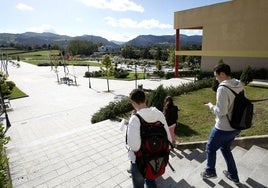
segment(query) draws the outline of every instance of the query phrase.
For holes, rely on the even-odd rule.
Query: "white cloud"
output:
[[[129,11],[144,12],[144,8],[141,6],[130,0],[80,0],[82,3],[89,7],[91,7],[101,9],[109,9],[115,11]]]
[[[189,35],[187,36],[198,35],[202,35],[203,34],[203,30],[195,29],[181,29],[180,32],[180,34]]]
[[[57,33],[56,32],[53,26],[52,26],[48,24],[44,24],[38,27],[31,27],[26,30],[28,31],[40,33],[45,32]]]
[[[26,4],[22,3],[18,3],[16,6],[16,8],[22,11],[33,11],[34,10],[33,7],[30,6]]]
[[[158,21],[159,20],[151,19],[147,20],[143,20],[139,22],[136,21],[128,18],[116,19],[111,17],[108,17],[104,18],[107,24],[113,27],[129,28],[142,29],[150,29],[155,28],[166,29],[170,29],[174,27],[170,24],[163,24]]]
[[[138,36],[138,34],[136,34],[128,32],[120,32],[114,31],[100,30],[102,31],[98,31],[98,36],[100,36],[104,38],[105,38],[110,41],[112,40],[124,42],[131,40]]]

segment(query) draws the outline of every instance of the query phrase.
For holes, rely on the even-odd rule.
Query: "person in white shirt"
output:
[[[130,149],[128,155],[129,153],[129,158],[131,161],[131,171],[133,186],[135,188],[140,188],[144,187],[144,183],[148,188],[153,188],[157,186],[155,180],[149,180],[145,179],[139,171],[135,162],[136,162],[136,157],[134,152],[138,151],[140,149],[141,145],[140,126],[140,122],[139,118],[135,115],[131,115],[128,126],[127,135],[127,143]],[[134,89],[130,94],[130,98],[132,105],[138,114],[147,122],[154,122],[159,121],[163,123],[166,131],[167,133],[168,139],[171,143],[171,138],[166,120],[164,114],[156,108],[154,107],[148,107],[146,103],[146,99],[144,91],[140,89]]]

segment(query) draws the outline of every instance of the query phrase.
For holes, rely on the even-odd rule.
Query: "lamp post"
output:
[[[4,112],[6,121],[6,127],[5,132],[11,127],[11,123],[10,123],[6,109],[5,103],[4,101],[4,97],[2,91],[2,85],[1,85],[3,80],[3,76],[1,74],[0,76],[0,90],[1,106],[1,116]]]
[[[146,70],[146,66],[143,67],[144,75],[144,79],[145,81]]]
[[[88,66],[88,70],[89,82],[89,88],[91,88],[90,75],[89,68],[89,64]]]
[[[137,62],[135,62],[135,87],[137,90],[137,76],[138,78],[137,71]]]

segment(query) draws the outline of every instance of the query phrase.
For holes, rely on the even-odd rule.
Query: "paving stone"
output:
[[[112,92],[106,92],[106,80],[92,78],[92,89],[88,89],[88,80],[83,77],[86,67],[76,67],[78,86],[68,86],[64,84],[57,84],[55,73],[50,71],[50,67],[39,67],[22,62],[20,68],[9,67],[9,79],[15,82],[17,87],[30,96],[10,101],[13,109],[8,113],[12,126],[7,133],[11,140],[7,147],[7,154],[9,158],[10,172],[14,188],[26,188],[35,187],[58,188],[77,187],[81,188],[102,187],[106,188],[115,187],[125,188],[132,187],[132,180],[126,170],[130,164],[125,146],[125,135],[119,129],[118,122],[109,120],[94,124],[90,122],[91,116],[102,107],[113,101],[118,94],[128,96],[134,85],[134,81],[128,81],[110,80]],[[234,186],[227,181],[220,172],[217,179],[210,181],[203,181],[199,175],[205,166],[204,155],[201,150],[190,150],[180,151],[175,148],[170,156],[170,160],[177,172],[172,172],[168,166],[165,174],[157,180],[159,187],[201,187]],[[268,181],[265,175],[267,171],[267,165],[262,167],[260,163],[267,164],[267,152],[255,147],[248,151],[238,148],[233,149],[235,157],[241,157],[238,166],[245,186],[255,187],[268,186]],[[175,86],[192,81],[188,79],[173,78],[168,80],[161,80],[157,82],[148,80],[138,80],[138,84],[142,84],[145,89],[156,89],[159,85],[168,86]],[[219,169],[224,168],[223,159],[219,157]]]

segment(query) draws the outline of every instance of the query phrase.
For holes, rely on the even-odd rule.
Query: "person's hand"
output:
[[[210,102],[204,102],[204,105],[209,107],[210,106],[213,104]]]

